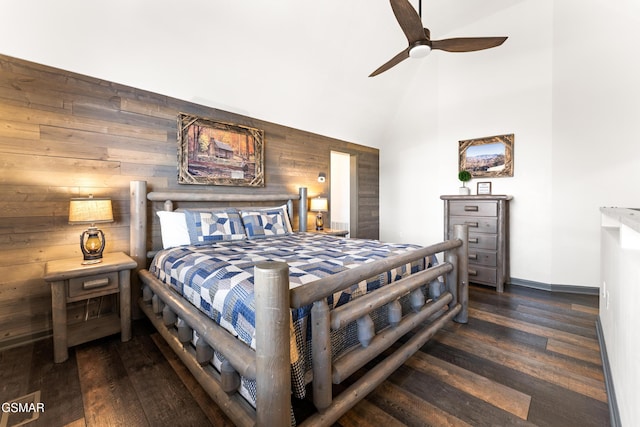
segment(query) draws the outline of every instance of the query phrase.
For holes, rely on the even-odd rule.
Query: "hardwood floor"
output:
[[[502,295],[488,288],[473,286],[470,291],[470,319],[467,325],[450,324],[373,393],[340,419],[338,426],[563,426],[609,426],[609,413],[595,325],[598,309],[598,296],[562,294],[508,286]],[[0,352],[0,403],[37,392],[45,407],[28,426],[229,426],[233,425],[196,383],[186,369],[145,320],[134,323],[134,338],[125,344],[115,336],[76,347],[71,351],[69,361],[54,365],[51,339],[31,345]],[[35,415],[1,412],[0,427],[15,425]],[[300,420],[312,407],[307,401],[295,401],[294,410]]]

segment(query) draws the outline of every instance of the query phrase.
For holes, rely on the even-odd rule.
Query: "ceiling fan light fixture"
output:
[[[418,44],[420,45],[413,46],[409,51],[409,56],[412,58],[422,58],[427,56],[431,51],[431,47],[428,45],[422,44]]]

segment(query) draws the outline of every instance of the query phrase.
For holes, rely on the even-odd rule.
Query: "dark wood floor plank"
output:
[[[550,305],[569,304],[578,304],[590,307],[597,308],[599,304],[598,296],[589,294],[581,294],[561,292],[550,292],[523,286],[511,285],[507,285],[505,288],[505,292],[510,296],[524,297],[546,302]]]
[[[367,399],[378,407],[397,418],[401,420],[408,426],[416,427],[423,426],[430,426],[437,427],[441,426],[458,427],[471,427],[471,425],[451,414],[405,390],[389,381],[386,381],[373,392]]]
[[[599,314],[599,307],[588,307],[583,305],[577,304],[571,304],[571,307],[574,312],[583,313],[591,315],[597,318]]]
[[[508,426],[534,426],[532,424],[466,393],[450,385],[416,371],[406,366],[402,366],[389,377],[389,381],[428,402],[476,427],[501,425]]]
[[[484,334],[489,335],[503,341],[514,342],[537,348],[541,350],[546,350],[548,343],[548,338],[531,332],[512,327],[514,325],[505,324],[483,320],[477,317],[471,317],[472,320],[467,324],[461,325],[453,323],[446,326],[449,330],[454,331],[461,327],[474,330]]]
[[[593,329],[593,325],[597,317],[590,314],[577,313],[583,314],[582,316],[578,316],[575,312],[560,312],[553,310],[549,310],[545,308],[534,307],[527,305],[519,304],[517,308],[519,312],[533,315],[564,324],[568,324],[585,328],[591,330]]]
[[[85,410],[85,416],[87,427],[111,425],[132,426],[149,426],[140,400],[118,353],[117,347],[120,343],[115,340],[110,340],[102,345],[91,344],[76,347],[76,355]]]
[[[404,364],[419,372],[426,374],[451,385],[462,391],[525,420],[527,419],[531,397],[527,395],[502,384],[491,380],[432,356],[423,352],[418,352]]]
[[[536,315],[516,310],[512,310],[503,308],[497,308],[489,304],[479,303],[475,301],[470,305],[470,309],[488,312],[514,320],[533,324],[584,337],[596,341],[596,335],[595,328],[588,326],[579,326],[555,321],[555,320],[544,316]]]
[[[529,321],[513,318],[506,315],[498,314],[491,312],[486,306],[484,310],[471,307],[469,311],[471,317],[505,326],[522,331],[548,338],[554,338],[577,346],[581,346],[590,349],[599,351],[599,345],[596,339],[583,336],[557,329],[553,327],[540,325]]]
[[[598,366],[602,366],[601,356],[600,352],[592,349],[586,349],[582,346],[578,346],[553,339],[548,339],[547,351],[553,352],[571,357],[580,360],[591,363]]]
[[[212,425],[216,427],[229,427],[234,426],[232,422],[209,396],[205,390],[199,385],[188,369],[173,352],[169,346],[159,334],[155,333],[150,336],[163,356],[186,387],[200,408],[207,416]]]
[[[609,426],[609,413],[607,404],[603,403],[549,382],[530,376],[490,359],[486,359],[464,351],[448,346],[436,341],[432,341],[422,348],[425,352],[475,373],[493,380],[501,382],[532,397],[529,413],[528,420],[540,426],[580,426],[603,427]],[[578,412],[573,408],[584,408]]]
[[[63,363],[57,364],[53,362],[53,342],[50,338],[35,344],[33,350],[33,356],[31,360],[29,389],[33,391],[40,390],[41,402],[45,403],[45,409],[36,422],[30,423],[28,427],[37,426],[50,427],[54,425],[67,425],[77,421],[84,424],[84,409],[75,352],[71,351],[68,360]]]
[[[29,393],[29,372],[24,366],[31,366],[33,347],[38,343],[14,348],[8,349],[0,353],[0,402],[6,402]]]
[[[382,426],[389,427],[404,427],[408,424],[401,422],[388,413],[366,400],[362,400],[350,411],[339,419],[338,424],[342,427],[378,427]]]
[[[520,345],[496,341],[486,336],[482,336],[461,327],[457,334],[443,330],[436,334],[435,339],[442,343],[464,351],[473,353],[487,359],[492,360],[531,376],[571,389],[600,401],[607,402],[606,392],[601,372],[594,370],[578,368],[548,354],[538,353]],[[596,379],[591,377],[601,377]]]
[[[211,425],[209,420],[180,379],[174,372],[168,362],[158,350],[153,340],[147,335],[118,346],[118,350],[122,361],[148,420],[151,426],[164,425],[189,425],[205,427]]]

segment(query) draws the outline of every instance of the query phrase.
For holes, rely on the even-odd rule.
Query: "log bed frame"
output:
[[[453,239],[345,271],[290,290],[287,263],[269,262],[255,266],[256,344],[255,351],[212,321],[187,301],[157,280],[148,270],[147,233],[147,201],[164,203],[164,210],[173,210],[173,201],[237,202],[250,203],[287,201],[291,219],[292,199],[300,202],[300,229],[306,231],[307,189],[301,189],[301,195],[228,195],[189,191],[152,192],[147,194],[146,181],[131,181],[131,242],[130,254],[138,263],[138,274],[144,288],[138,291],[140,308],[210,396],[237,426],[288,426],[291,422],[290,335],[290,309],[303,307],[311,304],[313,399],[317,411],[300,425],[331,425],[380,384],[418,350],[448,321],[467,323],[468,288],[467,263],[467,226],[455,226]],[[327,302],[328,295],[395,267],[438,253],[443,253],[444,262],[363,296],[330,311]],[[363,344],[335,360],[331,361],[330,332],[352,321],[358,322],[358,335]],[[337,396],[332,395],[332,384],[338,384],[388,348],[400,338],[413,330],[411,337],[397,349]],[[373,335],[366,332],[371,320],[368,313],[387,304],[391,326]],[[445,279],[446,291],[435,301],[426,302],[421,287],[442,274]],[[237,391],[241,377],[256,379],[257,400],[255,409]],[[400,297],[409,294],[413,311],[398,318]],[[213,349],[222,354],[226,360],[219,372],[209,364]],[[200,338],[194,346],[190,344],[194,329]]]

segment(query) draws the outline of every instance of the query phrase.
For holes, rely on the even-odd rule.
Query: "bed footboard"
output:
[[[285,426],[291,424],[291,388],[289,343],[290,335],[289,280],[287,263],[270,262],[255,266],[256,296],[256,325],[269,325],[265,327],[256,327],[256,352],[234,337],[160,282],[145,269],[139,273],[145,286],[140,304],[141,308],[159,332],[207,392],[237,426]],[[240,376],[256,380],[256,411],[237,393]],[[213,350],[220,352],[227,361],[220,373],[210,366]],[[194,348],[190,343],[194,329],[199,338]]]
[[[387,262],[377,262],[366,268],[361,267],[336,274],[320,286],[304,286],[291,290],[292,308],[312,303],[313,400],[318,412],[304,421],[303,426],[330,425],[372,391],[416,352],[441,328],[451,320],[466,324],[468,316],[468,280],[466,263],[459,261],[467,259],[467,243],[468,231],[466,225],[455,225],[454,239],[389,259]],[[368,278],[394,267],[420,259],[444,251],[444,263],[401,279],[389,287],[384,287],[353,300],[333,310],[329,310],[326,297],[349,284]],[[331,332],[353,321],[357,322],[358,336],[361,345],[336,360],[331,360]],[[411,338],[338,396],[332,396],[332,384],[339,384],[356,371],[388,349],[399,339],[413,331]],[[422,288],[441,275],[445,276],[446,291],[435,300],[426,302]],[[389,326],[375,334],[370,313],[387,305]],[[399,299],[408,294],[412,311],[400,317]]]

